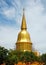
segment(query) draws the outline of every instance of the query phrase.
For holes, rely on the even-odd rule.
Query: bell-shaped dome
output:
[[[30,37],[29,33],[25,30],[23,30],[18,34],[18,38],[17,41],[20,42],[30,42]]]

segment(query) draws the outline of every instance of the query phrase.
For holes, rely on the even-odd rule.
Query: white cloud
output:
[[[5,27],[1,26],[0,29],[0,45],[5,47],[9,49],[12,48],[14,48],[15,44],[17,40],[17,34],[18,30],[10,27]]]
[[[15,8],[12,8],[12,7],[8,9],[3,11],[3,14],[9,19],[11,19],[15,18],[15,12],[16,14]]]

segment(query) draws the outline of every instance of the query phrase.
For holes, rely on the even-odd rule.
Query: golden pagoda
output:
[[[16,50],[19,51],[30,51],[31,53],[32,49],[32,44],[29,33],[27,31],[26,19],[25,18],[24,10],[23,9],[23,14],[22,21],[21,30],[18,35],[18,38],[16,44]]]

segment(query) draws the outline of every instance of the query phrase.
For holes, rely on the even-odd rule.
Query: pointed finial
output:
[[[23,7],[23,15],[25,11],[25,10]]]
[[[23,17],[25,17],[25,9],[23,7]]]
[[[25,30],[24,29],[26,30],[27,29],[26,24],[25,13],[25,9],[23,7],[23,14],[22,21],[21,30]]]
[[[23,12],[25,9],[26,8],[23,8]]]

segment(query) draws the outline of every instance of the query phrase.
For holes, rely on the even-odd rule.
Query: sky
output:
[[[2,46],[8,49],[13,49],[17,46],[16,45],[18,34],[19,33],[21,29],[21,25],[23,12],[23,8],[25,8],[25,16],[27,25],[27,29],[30,35],[31,40],[33,44],[34,49],[42,54],[42,53],[46,53],[46,0],[0,0],[0,46]]]

